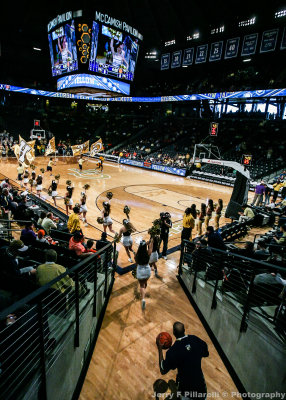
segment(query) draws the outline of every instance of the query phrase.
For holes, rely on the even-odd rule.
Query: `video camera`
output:
[[[160,218],[161,220],[170,219],[171,217],[170,213],[168,212],[161,212],[160,214]]]

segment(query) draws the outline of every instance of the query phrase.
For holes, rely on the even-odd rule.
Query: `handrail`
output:
[[[30,302],[41,295],[54,284],[59,281],[66,276],[79,270],[83,266],[89,264],[93,260],[99,256],[104,253],[107,248],[113,246],[113,242],[109,242],[107,245],[95,253],[91,253],[90,257],[86,258],[82,261],[71,268],[66,270],[65,272],[45,285],[36,290],[32,293],[19,300],[12,305],[0,312],[0,320],[4,319],[7,315],[11,314],[22,305]]]

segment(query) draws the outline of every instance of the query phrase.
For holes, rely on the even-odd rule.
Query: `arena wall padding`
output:
[[[229,202],[225,213],[225,217],[229,218],[233,218],[237,219],[239,216],[238,212],[242,210],[241,206],[247,203],[248,199],[249,184],[249,180],[248,178],[237,171],[236,174],[236,178],[231,198]]]

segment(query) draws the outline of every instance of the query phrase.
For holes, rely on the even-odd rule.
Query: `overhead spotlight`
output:
[[[251,60],[251,58],[247,58],[249,59],[244,59],[241,61],[246,62],[250,62]]]
[[[33,50],[38,51],[42,51],[42,49],[35,47],[33,47]]]

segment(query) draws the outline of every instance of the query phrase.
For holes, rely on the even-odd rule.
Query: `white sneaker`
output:
[[[146,307],[146,303],[144,298],[142,301],[142,309],[143,311]]]
[[[88,227],[88,223],[85,223],[84,226],[87,227]]]
[[[167,256],[163,256],[162,258],[166,260],[167,260]]]
[[[134,263],[133,262],[132,258],[128,258],[128,260],[130,263]]]

